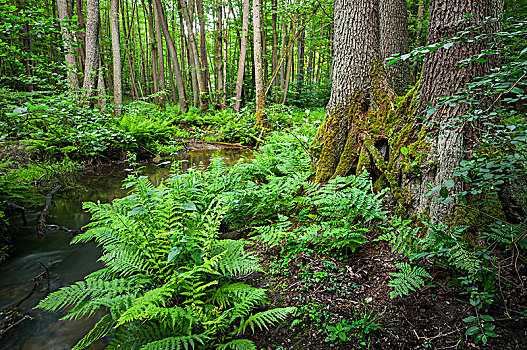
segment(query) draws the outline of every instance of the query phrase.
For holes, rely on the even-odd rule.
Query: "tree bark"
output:
[[[196,76],[198,85],[199,93],[200,108],[201,112],[207,111],[209,107],[208,85],[206,83],[204,71],[201,69],[200,58],[198,52],[198,47],[195,38],[192,20],[188,10],[187,5],[185,0],[179,0],[180,5],[181,9],[188,33],[190,54],[191,54],[195,63],[196,71]],[[203,61],[207,59],[206,57],[203,57]]]
[[[285,104],[287,97],[291,78],[293,62],[293,58],[294,38],[292,40],[293,42],[289,44],[288,52],[288,56],[287,63],[285,69],[285,75],[282,82],[282,95],[280,100],[280,104]],[[291,35],[295,31],[295,23],[291,23],[290,30]]]
[[[204,80],[204,92],[210,100],[210,92],[209,88],[210,84],[210,73],[208,61],[208,57],[206,43],[205,17],[203,5],[203,0],[197,0],[196,3],[200,32],[200,46],[201,64],[201,68],[203,72]]]
[[[343,0],[336,0],[334,11],[334,52],[331,96],[328,104],[326,117],[317,134],[312,146],[315,156],[314,167],[316,171],[316,181],[324,182],[337,176],[345,176],[352,172],[353,167],[359,155],[362,135],[356,133],[356,123],[367,115],[370,105],[370,94],[372,94],[372,72],[375,66],[380,64],[379,39],[379,23],[378,0],[351,1]]]
[[[120,116],[122,107],[122,82],[121,59],[120,34],[119,29],[119,0],[111,0],[111,22],[112,42],[113,64],[113,93],[115,108],[115,114]],[[133,71],[131,74],[133,75]]]
[[[272,59],[272,67],[274,73],[278,67],[278,33],[277,20],[278,0],[272,0],[272,24],[273,36]],[[273,79],[273,85],[276,89],[279,85],[278,79]]]
[[[158,7],[154,5],[154,9],[153,9],[156,31],[157,54],[159,70],[160,84],[160,89],[162,93],[160,97],[160,105],[162,109],[166,109],[166,95],[167,91],[166,84],[166,79],[164,65],[164,55],[163,46],[162,33],[160,21],[160,13]]]
[[[100,15],[99,0],[88,0],[87,5],[86,37],[86,57],[84,73],[83,92],[83,100],[87,101],[95,95],[97,87],[99,64],[99,40],[98,42],[100,23]]]
[[[154,24],[153,17],[154,15],[152,5],[152,0],[148,0],[148,12],[146,5],[143,0],[142,1],[143,7],[145,15],[148,20],[148,27],[149,39],[148,46],[151,53],[151,61],[152,73],[154,92],[155,97],[154,100],[156,105],[161,105],[161,101],[158,95],[159,91],[159,79],[157,50],[156,39],[154,31]]]
[[[155,0],[156,7],[158,12],[160,23],[162,28],[169,53],[174,66],[173,67],[176,77],[176,81],[178,93],[178,97],[181,111],[184,113],[188,111],[188,108],[185,95],[186,90],[183,82],[182,73],[180,68],[179,61],[175,47],[169,31],[167,22],[166,17],[163,10],[162,5],[160,0]]]
[[[264,110],[265,108],[265,97],[264,80],[262,62],[262,44],[261,21],[261,9],[260,0],[253,0],[253,35],[254,53],[255,79],[256,101],[256,128],[262,129],[266,126]]]
[[[234,109],[236,113],[239,113],[241,106],[242,93],[244,73],[245,71],[245,64],[247,48],[247,43],[249,20],[249,0],[244,0],[243,4],[242,23],[241,43],[240,50],[239,60],[238,65],[238,70],[236,84],[236,92]]]
[[[455,185],[449,190],[456,194],[467,189],[467,184],[453,178],[454,169],[463,161],[472,157],[479,145],[480,125],[475,121],[470,122],[461,118],[469,109],[468,105],[460,103],[454,106],[446,105],[438,106],[422,127],[427,133],[426,145],[429,150],[426,165],[422,171],[422,178],[412,204],[419,212],[427,214],[433,221],[451,220],[457,214],[453,212],[458,202],[455,200],[445,204],[437,201],[437,195],[426,196],[430,189],[425,185],[442,186],[449,180],[455,180]],[[489,44],[488,40],[480,40],[475,42],[458,43],[447,48],[442,48],[428,54],[424,61],[421,85],[420,110],[429,110],[428,103],[435,107],[441,96],[447,96],[464,87],[475,78],[487,74],[499,61],[491,56],[486,62],[473,62],[461,67],[459,62],[487,49]],[[439,42],[444,38],[455,36],[457,32],[464,29],[470,24],[465,19],[466,14],[471,14],[471,22],[480,23],[488,17],[495,17],[503,6],[503,1],[493,1],[483,2],[475,0],[432,0],[428,33],[428,45]],[[490,33],[497,29],[495,25],[486,25],[481,31]]]
[[[218,20],[215,46],[216,50],[215,55],[215,86],[216,91],[218,107],[220,109],[224,109],[225,101],[224,103],[225,95],[223,89],[224,83],[223,66],[226,59],[223,54],[223,44],[224,40],[223,25],[223,1],[219,0],[217,3],[217,8]]]
[[[382,58],[385,59],[397,53],[402,54],[407,54],[409,49],[408,36],[408,23],[407,0],[382,0],[380,3],[380,42]],[[407,60],[400,60],[399,61],[387,67],[388,81],[398,94],[403,94],[410,82],[410,68]]]
[[[58,13],[60,22],[60,26],[64,45],[65,53],[65,59],[67,67],[67,78],[70,85],[70,91],[76,92],[80,89],[78,75],[77,63],[75,55],[75,49],[73,36],[67,24],[67,5],[66,0],[57,0]]]

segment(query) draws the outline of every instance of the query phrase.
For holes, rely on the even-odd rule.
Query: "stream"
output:
[[[27,211],[26,216],[28,224],[17,233],[10,259],[0,266],[0,318],[2,310],[7,310],[30,294],[34,286],[33,278],[45,271],[40,262],[49,268],[50,292],[80,280],[86,275],[102,267],[101,263],[97,261],[101,253],[99,249],[94,243],[70,245],[71,235],[61,231],[48,231],[43,238],[36,238],[36,228],[40,211]],[[31,316],[0,336],[0,349],[19,350],[60,350],[71,349],[94,325],[102,314],[86,320],[64,321],[58,320],[66,313],[53,313],[40,310],[31,310],[47,293],[48,280],[45,275],[32,295],[21,303],[15,321],[21,319],[26,315]],[[122,189],[122,182],[127,176],[126,165],[100,166],[91,170],[67,175],[63,180],[69,183],[56,193],[48,219],[48,224],[55,224],[78,230],[89,222],[91,216],[82,209],[82,202],[91,201],[111,202],[115,198],[125,197],[127,190]],[[182,163],[183,170],[190,165],[202,163],[207,166],[213,156],[220,156],[230,165],[242,157],[250,155],[250,151],[241,149],[224,149],[219,151],[195,151],[170,159],[174,161],[188,160]],[[146,164],[142,171],[156,185],[170,174],[170,165]],[[102,340],[91,345],[88,349],[102,349],[107,345],[107,341]],[[22,220],[15,219],[15,226],[22,226]]]

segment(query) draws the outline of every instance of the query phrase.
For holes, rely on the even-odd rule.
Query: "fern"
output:
[[[389,282],[389,286],[395,289],[390,292],[390,297],[394,298],[398,296],[408,295],[410,291],[414,291],[420,288],[425,284],[423,278],[431,278],[430,274],[425,270],[421,267],[416,266],[412,268],[409,264],[405,263],[399,263],[394,265],[401,270],[398,272],[389,274],[394,277],[396,277]]]
[[[234,350],[255,350],[257,349],[255,345],[252,341],[244,339],[237,339],[228,343],[220,345],[216,348],[219,350],[225,350],[229,349]]]
[[[290,314],[296,311],[296,307],[287,307],[285,308],[277,308],[265,311],[252,315],[242,322],[238,328],[238,334],[244,333],[248,327],[254,332],[256,326],[261,330],[265,329],[268,330],[269,325],[282,321]]]
[[[111,333],[115,324],[115,322],[109,314],[103,317],[102,319],[97,322],[93,329],[88,332],[71,350],[80,350],[86,348],[94,342],[105,337]]]
[[[195,349],[199,344],[204,345],[208,338],[204,333],[199,335],[191,335],[181,336],[169,337],[149,343],[141,347],[141,350],[180,350],[184,349],[186,350]]]

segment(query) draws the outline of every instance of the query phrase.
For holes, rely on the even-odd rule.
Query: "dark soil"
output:
[[[469,325],[462,320],[476,312],[469,302],[469,295],[461,294],[465,289],[454,284],[455,280],[439,267],[430,265],[426,267],[434,279],[428,279],[424,287],[404,297],[390,298],[389,273],[398,271],[394,264],[403,260],[402,256],[392,253],[387,243],[371,243],[347,257],[326,256],[316,251],[301,251],[288,261],[280,260],[281,247],[269,249],[257,243],[252,248],[263,262],[264,270],[270,273],[253,276],[251,283],[268,289],[268,296],[273,307],[297,306],[298,311],[293,320],[286,325],[252,336],[259,349],[465,349],[527,349],[527,292],[524,284],[527,280],[527,269],[525,265],[511,258],[502,260],[494,304],[484,313],[494,317],[495,332],[501,336],[489,339],[488,344],[474,343],[474,336],[465,336]],[[330,328],[344,319],[354,328],[347,332],[347,341],[329,340]]]

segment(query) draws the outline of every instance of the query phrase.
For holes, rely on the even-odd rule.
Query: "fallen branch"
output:
[[[25,315],[24,317],[8,327],[0,331],[0,335],[2,335],[6,333],[8,331],[14,327],[18,325],[22,322],[27,319],[31,319],[32,318],[28,315]]]
[[[55,187],[52,191],[47,194],[44,208],[39,218],[37,228],[37,237],[43,237],[45,232],[47,229],[46,221],[51,207],[52,201],[52,199],[55,193],[59,190],[61,186],[60,185]]]
[[[68,233],[72,235],[77,235],[86,232],[86,230],[75,230],[68,228],[64,226],[53,224],[48,224],[47,226],[46,224],[47,230],[51,230],[62,231]]]

